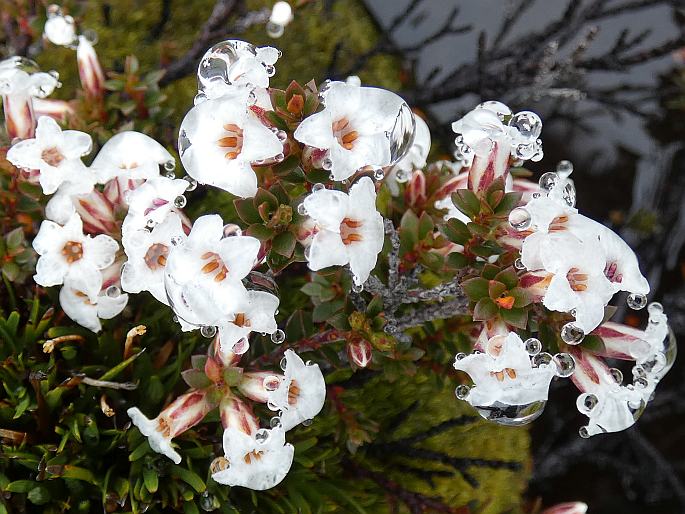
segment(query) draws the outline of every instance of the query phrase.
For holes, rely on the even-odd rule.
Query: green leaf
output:
[[[255,223],[251,225],[246,229],[245,234],[254,237],[262,241],[266,241],[270,239],[274,236],[274,231],[268,227],[264,226],[261,221],[259,223]]]
[[[35,487],[29,491],[27,497],[30,502],[36,505],[43,505],[49,502],[51,498],[50,494],[47,488],[42,485],[38,485],[40,486]]]
[[[473,317],[474,321],[486,321],[495,317],[499,313],[499,309],[495,303],[489,298],[483,298],[478,301],[474,309]]]
[[[462,284],[465,293],[469,298],[472,301],[476,302],[482,298],[488,296],[488,287],[489,285],[487,280],[481,277],[477,277],[464,281]]]
[[[181,375],[185,383],[190,387],[196,389],[202,389],[209,386],[212,382],[206,375],[203,371],[195,369],[187,369],[182,372]]]
[[[580,346],[585,350],[595,353],[603,353],[605,350],[605,345],[601,337],[593,334],[588,334],[582,341]]]
[[[522,196],[523,192],[509,192],[511,193],[506,193],[495,209],[495,215],[508,215],[508,213],[520,203]]]
[[[514,306],[516,308],[524,307],[532,303],[532,299],[529,293],[525,289],[518,287],[516,287],[512,289],[511,288],[510,293],[515,299]]]
[[[312,319],[315,323],[327,321],[330,318],[342,308],[344,304],[343,300],[336,300],[328,302],[324,302],[316,306],[313,311],[312,315]]]
[[[500,314],[503,320],[507,323],[517,328],[524,329],[527,327],[528,314],[528,310],[524,308],[513,308],[509,310],[503,309],[500,310]]]
[[[36,487],[36,482],[32,480],[18,480],[8,484],[4,489],[6,492],[21,493],[27,493],[31,490]]]
[[[496,280],[490,280],[488,284],[488,294],[490,298],[494,300],[501,296],[506,290],[507,292],[507,287],[502,283]]]
[[[424,240],[428,234],[432,233],[434,229],[434,224],[433,220],[429,214],[424,211],[421,215],[419,219],[418,230],[418,240]]]
[[[203,480],[194,472],[180,466],[172,466],[170,469],[170,474],[182,480],[192,487],[196,492],[201,493],[207,488]]]
[[[258,211],[252,198],[246,199],[238,199],[234,200],[234,204],[237,213],[241,220],[248,224],[261,223],[262,221]]]
[[[272,245],[272,250],[281,255],[288,258],[292,256],[297,242],[295,236],[290,232],[283,232],[277,235],[273,240]]]
[[[442,231],[449,240],[455,243],[463,245],[471,238],[471,234],[466,225],[458,219],[452,218],[442,227]]]
[[[510,267],[498,273],[494,278],[496,280],[504,284],[508,290],[510,290],[517,286],[519,281],[518,276],[514,270],[514,269]]]
[[[474,218],[480,211],[481,206],[480,201],[476,195],[471,191],[467,189],[460,189],[451,195],[451,198],[456,207],[469,217]]]
[[[158,487],[158,475],[156,471],[148,467],[144,467],[143,472],[143,477],[145,486],[149,492],[153,493],[157,491]]]

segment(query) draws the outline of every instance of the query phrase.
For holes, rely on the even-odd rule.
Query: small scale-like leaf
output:
[[[476,302],[482,298],[488,296],[488,287],[489,285],[487,280],[481,277],[477,277],[465,281],[461,284],[464,291],[471,301]]]
[[[481,298],[476,305],[474,309],[473,319],[476,321],[486,321],[491,319],[495,317],[499,313],[499,309],[495,303],[489,298]]]
[[[502,309],[500,312],[503,320],[507,323],[517,328],[524,329],[527,327],[528,314],[528,310],[524,308],[513,308],[508,310]]]
[[[472,219],[480,212],[481,204],[477,196],[471,191],[467,189],[460,189],[451,195],[451,198],[456,207]]]

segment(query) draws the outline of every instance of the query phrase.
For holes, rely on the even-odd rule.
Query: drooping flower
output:
[[[284,355],[286,362],[283,379],[275,390],[268,392],[269,407],[281,411],[280,418],[282,428],[287,431],[306,420],[310,420],[320,412],[325,402],[326,390],[324,378],[317,364],[305,364],[295,352],[289,349],[285,351]]]
[[[124,131],[113,136],[104,144],[93,161],[91,167],[97,175],[99,182],[103,184],[115,178],[130,179],[151,179],[159,176],[159,166],[174,161],[173,157],[160,143],[143,133],[132,131]]]
[[[177,209],[176,199],[182,196],[188,186],[188,182],[182,179],[171,179],[161,176],[156,176],[128,193],[128,212],[122,226],[122,231],[125,236],[127,232],[152,227],[156,224],[161,223],[173,211]]]
[[[101,272],[89,273],[72,273],[68,274],[60,291],[59,298],[61,306],[67,316],[80,325],[96,333],[102,329],[100,319],[110,319],[119,314],[126,307],[128,300],[128,295],[119,293],[118,288],[114,288],[115,292],[111,293],[103,285],[103,277]]]
[[[121,277],[122,289],[131,293],[139,293],[143,291],[148,291],[160,302],[168,304],[164,281],[165,269],[168,255],[173,245],[172,240],[176,243],[182,242],[185,238],[180,217],[174,213],[169,213],[165,219],[150,231],[143,229],[128,232],[123,240],[124,249],[128,258],[121,271]]]
[[[547,400],[549,385],[556,372],[552,365],[534,367],[530,357],[521,338],[515,333],[511,332],[506,336],[500,334],[490,338],[485,348],[485,353],[477,353],[455,360],[454,368],[469,374],[475,384],[468,394],[466,400],[475,407],[491,406],[498,404],[520,406]]]
[[[91,279],[100,275],[100,271],[113,263],[119,244],[109,236],[102,234],[95,237],[84,235],[82,221],[75,213],[63,227],[49,220],[42,221],[40,229],[33,242],[33,247],[40,256],[36,265],[36,273],[33,278],[37,283],[46,287],[61,284],[67,275],[80,275]]]
[[[258,332],[272,334],[278,329],[275,319],[275,314],[279,304],[279,298],[271,293],[260,291],[248,291],[243,301],[236,309],[235,313],[228,317],[227,321],[219,325],[220,342],[222,351],[232,351],[235,343],[248,337],[251,332]],[[248,345],[244,344],[242,349],[247,351]]]
[[[241,88],[233,93],[214,99],[207,100],[195,106],[188,112],[181,125],[179,141],[181,160],[188,174],[200,183],[218,187],[243,198],[254,196],[257,190],[257,178],[251,163],[276,157],[283,152],[283,145],[275,133],[261,123],[257,117],[247,106],[249,90]]]
[[[212,468],[212,478],[217,482],[225,485],[246,487],[255,490],[265,490],[273,487],[284,479],[291,467],[294,454],[294,446],[285,442],[285,430],[278,428],[270,429],[261,429],[251,436],[236,428],[228,428],[224,430],[223,441],[225,456],[214,461]]]
[[[295,139],[308,146],[328,151],[328,159],[333,180],[341,181],[348,178],[361,168],[368,166],[382,167],[392,164],[391,143],[387,133],[393,129],[404,103],[401,97],[380,88],[360,87],[339,82],[333,82],[326,91],[323,110],[304,119],[294,133]]]
[[[350,264],[355,284],[363,284],[368,278],[370,273],[376,265],[377,257],[383,246],[384,232],[383,220],[375,205],[376,195],[374,184],[370,178],[364,176],[350,188],[349,194],[334,190],[322,189],[314,192],[305,198],[304,205],[307,213],[315,223],[315,233],[307,250],[308,266],[315,271],[329,266]]]
[[[127,414],[143,435],[147,437],[151,448],[156,452],[165,455],[176,464],[181,463],[181,457],[173,448],[171,444],[172,439],[199,423],[215,406],[211,400],[207,390],[192,390],[175,399],[171,404],[164,408],[156,418],[148,419],[137,407],[127,409]]]
[[[177,316],[186,323],[197,327],[202,325],[219,326],[229,321],[244,303],[247,296],[247,292],[242,282],[256,263],[260,247],[259,240],[248,236],[236,236],[224,237],[224,223],[219,215],[205,215],[196,220],[185,243],[174,246],[167,258],[165,285],[170,304]],[[193,329],[186,325],[183,329]]]
[[[89,153],[92,146],[91,136],[82,132],[71,130],[62,131],[55,120],[43,115],[38,121],[35,138],[23,140],[12,146],[7,153],[7,159],[16,166],[24,168],[39,170],[39,182],[45,194],[52,194],[64,183],[68,183],[70,193],[87,193],[93,189],[94,177],[88,171],[80,158]]]

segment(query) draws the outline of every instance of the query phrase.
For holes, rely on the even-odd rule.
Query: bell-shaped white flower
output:
[[[243,198],[254,196],[257,190],[257,178],[251,163],[275,157],[283,152],[283,145],[275,133],[261,123],[259,119],[247,106],[249,92],[248,88],[240,88],[235,93],[204,101],[191,109],[182,122],[180,131],[179,144],[181,159],[188,174],[200,183],[218,187]]]
[[[382,167],[392,164],[391,142],[387,134],[393,129],[404,103],[398,95],[383,89],[351,85],[341,82],[333,82],[325,92],[324,109],[304,119],[294,133],[295,139],[308,146],[329,151],[327,157],[333,180],[340,181],[348,178],[361,168],[368,166]]]
[[[68,130],[62,131],[55,120],[43,115],[38,121],[35,138],[21,141],[14,145],[8,150],[7,159],[16,166],[24,168],[39,170],[39,182],[45,194],[52,194],[65,182],[69,182],[71,192],[87,193],[93,188],[94,178],[81,161],[81,157],[89,153],[92,147],[92,141],[89,135],[80,131]]]
[[[33,241],[33,247],[40,256],[36,265],[36,273],[33,278],[37,283],[46,287],[61,284],[67,275],[82,275],[91,277],[114,262],[115,255],[119,247],[117,241],[106,235],[99,235],[94,238],[83,234],[83,227],[81,218],[75,213],[63,227],[49,220],[43,221],[39,231]]]
[[[383,247],[384,237],[383,218],[376,209],[376,194],[374,184],[370,178],[364,176],[350,188],[349,195],[339,191],[324,189],[317,190],[304,199],[304,208],[315,224],[315,233],[306,252],[309,268],[315,271],[329,266],[350,264],[355,284],[362,284],[367,280],[376,263],[378,254]]]
[[[317,364],[305,364],[302,360],[294,351],[289,349],[284,354],[286,361],[284,376],[275,390],[268,392],[268,402],[271,409],[281,411],[280,418],[282,428],[287,431],[306,420],[310,420],[320,412],[324,405],[326,393],[326,385],[322,374]]]
[[[173,245],[172,240],[177,244],[185,239],[185,235],[180,217],[174,213],[170,213],[163,222],[157,225],[150,231],[143,229],[127,232],[122,241],[128,260],[124,265],[121,272],[121,279],[122,289],[131,293],[139,293],[143,291],[148,291],[160,302],[168,305],[168,301],[164,285],[164,273],[168,255]]]
[[[182,179],[172,179],[162,176],[157,176],[147,181],[127,194],[128,206],[128,212],[122,226],[122,232],[134,231],[139,229],[150,228],[166,219],[171,212],[176,209],[176,199],[182,196],[188,186],[188,182]]]
[[[255,490],[265,490],[273,487],[284,479],[291,467],[294,454],[294,446],[285,442],[285,431],[279,428],[258,430],[255,434],[251,436],[235,428],[228,428],[224,430],[223,441],[225,456],[216,460],[212,468],[212,478],[217,482],[225,485],[246,487]]]
[[[151,448],[156,452],[165,455],[178,465],[181,461],[181,457],[171,446],[171,440],[203,420],[206,414],[216,406],[209,397],[208,390],[192,390],[176,398],[173,402],[163,409],[157,417],[151,420],[146,417],[139,409],[134,407],[127,410],[127,414],[143,435],[147,437]]]
[[[234,236],[224,237],[223,222],[219,215],[205,215],[196,220],[185,243],[174,246],[167,258],[165,287],[171,306],[179,318],[188,324],[198,326],[206,325],[219,326],[230,320],[244,303],[247,296],[247,292],[242,281],[256,264],[260,245],[257,239],[247,236]]]
[[[174,163],[174,158],[160,143],[143,133],[132,131],[124,131],[113,136],[104,144],[91,164],[91,169],[95,171],[101,184],[115,178],[134,179],[151,179],[159,176],[159,166],[168,163]]]
[[[60,304],[66,315],[80,325],[96,333],[102,329],[100,319],[110,319],[119,314],[126,307],[128,300],[128,295],[119,293],[118,290],[112,294],[107,290],[103,291],[103,278],[101,273],[90,270],[84,273],[70,273],[66,278],[59,295]]]
[[[550,365],[534,366],[522,340],[516,333],[511,332],[507,336],[497,335],[489,339],[484,353],[477,353],[455,360],[454,365],[455,369],[468,373],[475,384],[470,390],[466,399],[470,404],[476,407],[491,406],[496,404],[513,405],[526,405],[547,400],[549,385],[555,374],[554,366]]]
[[[235,343],[249,336],[250,332],[258,332],[272,334],[278,329],[275,318],[275,314],[279,304],[279,298],[271,293],[260,291],[249,291],[243,301],[237,308],[235,313],[219,326],[220,342],[222,352],[232,351]],[[247,344],[243,349],[247,350]]]

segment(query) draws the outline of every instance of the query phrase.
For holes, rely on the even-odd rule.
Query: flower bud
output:
[[[370,343],[363,339],[359,338],[347,343],[346,350],[349,360],[359,367],[364,368],[368,366],[372,359],[372,347]]]

